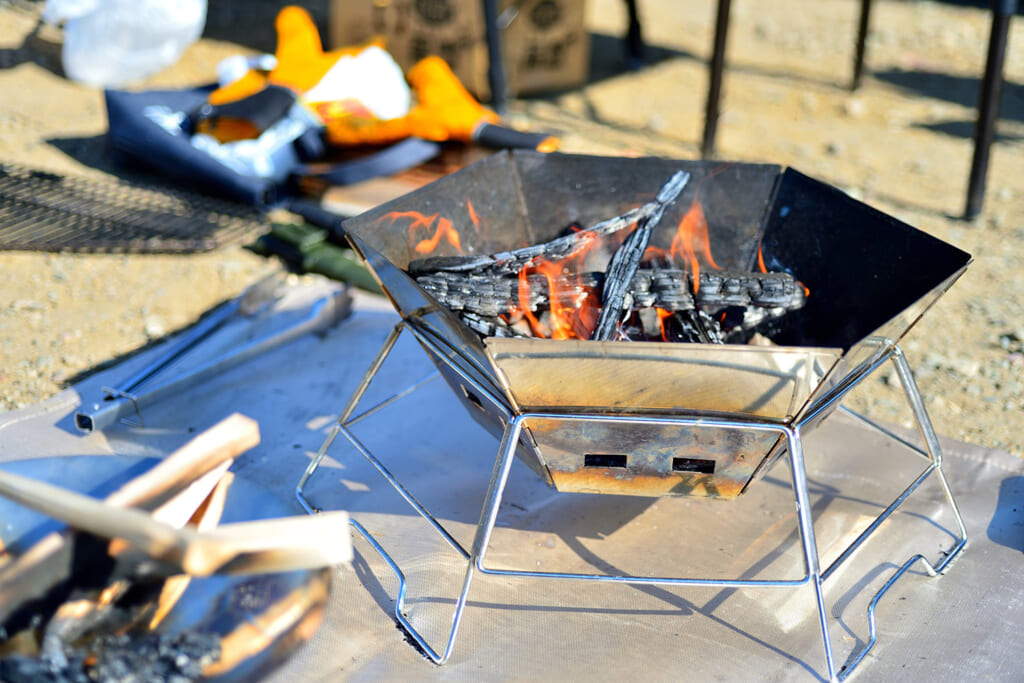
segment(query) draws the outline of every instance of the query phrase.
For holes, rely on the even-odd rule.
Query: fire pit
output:
[[[901,503],[897,501],[828,568],[820,570],[807,497],[801,437],[835,410],[846,393],[888,360],[895,364],[924,439],[929,467],[908,492],[935,471],[960,522],[942,471],[938,443],[898,343],[916,321],[966,269],[971,256],[799,172],[773,165],[608,158],[515,152],[497,155],[344,223],[351,242],[364,257],[402,318],[300,482],[297,493],[309,512],[314,511],[301,492],[338,432],[346,435],[470,563],[445,652],[435,653],[396,609],[397,618],[438,664],[450,655],[473,572],[557,578],[729,586],[814,584],[830,677],[838,677],[831,653],[820,585]],[[778,459],[789,458],[808,574],[794,581],[770,582],[556,574],[488,569],[483,562],[513,453],[557,491],[736,498]],[[471,416],[503,441],[473,549],[465,551],[350,433],[355,408],[402,331],[412,332]],[[600,232],[600,248],[586,256],[564,243],[590,242]],[[966,541],[962,525],[958,544],[934,571],[938,573]]]

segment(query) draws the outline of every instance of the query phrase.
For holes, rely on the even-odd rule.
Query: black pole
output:
[[[498,0],[483,0],[484,16],[489,59],[488,78],[491,95],[491,106],[499,115],[504,116],[507,112],[507,90],[501,33],[498,21]]]
[[[715,35],[715,39],[710,67],[710,80],[706,105],[704,133],[701,148],[701,156],[706,159],[714,155],[715,138],[719,113],[719,104],[724,66],[727,35],[731,0],[719,0],[718,5]]]
[[[862,78],[865,55],[867,34],[868,34],[872,0],[862,0],[857,39],[855,51],[855,57],[851,90],[856,90],[860,87]]]
[[[983,204],[991,146],[994,138],[995,124],[998,116],[1003,80],[1003,71],[1010,21],[1017,8],[1018,0],[994,0],[992,23],[985,71],[981,85],[974,139],[975,143],[967,194],[964,218],[970,220],[978,217]]]
[[[641,25],[636,0],[626,0],[628,19],[628,27],[625,41],[626,45],[627,61],[630,69],[635,70],[643,66],[646,57]]]

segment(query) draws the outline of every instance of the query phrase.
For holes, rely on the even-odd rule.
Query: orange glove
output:
[[[520,133],[501,128],[499,116],[479,103],[465,88],[444,60],[438,57],[428,57],[418,62],[405,76],[416,97],[417,103],[405,116],[389,119],[378,118],[357,100],[349,99],[307,103],[324,122],[328,143],[343,146],[388,144],[413,136],[437,142],[456,140],[467,143],[488,140],[481,138],[481,131],[511,133],[514,144],[549,151],[557,147],[557,140],[543,135]],[[265,76],[256,71],[250,71],[242,78],[211,93],[209,103],[215,107],[237,102],[261,92],[270,85],[289,88],[301,97],[319,83],[339,59],[346,56],[355,57],[368,46],[364,45],[325,52],[314,24],[306,11],[290,5],[281,10],[275,22],[278,38],[275,69]],[[244,123],[221,118],[216,121],[216,130],[208,131],[223,142],[247,133]]]
[[[357,112],[332,110],[331,103],[312,105],[325,122],[328,142],[338,145],[384,144],[412,136],[439,142],[457,140],[468,143],[473,141],[473,132],[483,123],[499,124],[500,120],[497,114],[480,105],[464,87],[445,61],[439,57],[431,56],[420,61],[406,74],[417,98],[417,103],[406,117],[382,121],[371,117],[361,116]]]

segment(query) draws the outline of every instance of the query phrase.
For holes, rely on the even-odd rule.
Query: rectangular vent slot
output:
[[[691,458],[675,457],[672,462],[672,470],[675,472],[683,472],[707,474],[713,474],[715,469],[715,461],[713,460]]]
[[[608,454],[585,454],[584,459],[584,463],[585,467],[616,468],[627,468],[628,455]]]
[[[480,398],[473,392],[468,389],[464,386],[459,386],[462,390],[468,401],[480,410],[486,412],[482,402]]]

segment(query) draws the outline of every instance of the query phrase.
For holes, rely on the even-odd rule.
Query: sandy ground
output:
[[[855,94],[848,91],[858,4],[855,0],[778,0],[771,3],[735,0],[718,149],[720,158],[786,164],[839,187],[874,206],[974,254],[969,272],[912,332],[904,345],[939,433],[1024,456],[1024,279],[1020,276],[1024,238],[1024,26],[1018,19],[1012,29],[998,141],[993,148],[985,210],[976,221],[962,221],[979,75],[983,69],[990,18],[981,10],[929,2],[876,2],[867,62],[872,74]],[[175,257],[0,253],[0,411],[20,408],[52,395],[80,376],[190,323],[212,305],[235,294],[276,265],[234,246],[203,255]],[[637,72],[624,71],[617,38],[626,26],[623,4],[617,0],[589,0],[587,22],[596,46],[591,82],[575,91],[513,103],[510,117],[516,124],[560,133],[565,151],[610,154],[648,154],[695,159],[701,134],[714,4],[696,0],[639,0],[651,61]],[[62,78],[58,30],[35,30],[41,3],[5,0],[0,9],[0,160],[84,174],[124,174],[109,161],[104,144],[106,122],[101,92]],[[212,0],[205,36],[174,66],[139,86],[182,86],[212,81],[216,62],[232,54],[273,49],[272,18],[280,4],[267,2],[234,3]],[[909,424],[895,375],[882,373],[851,398],[851,405],[879,418]],[[326,16],[326,2],[307,3],[321,23]]]

